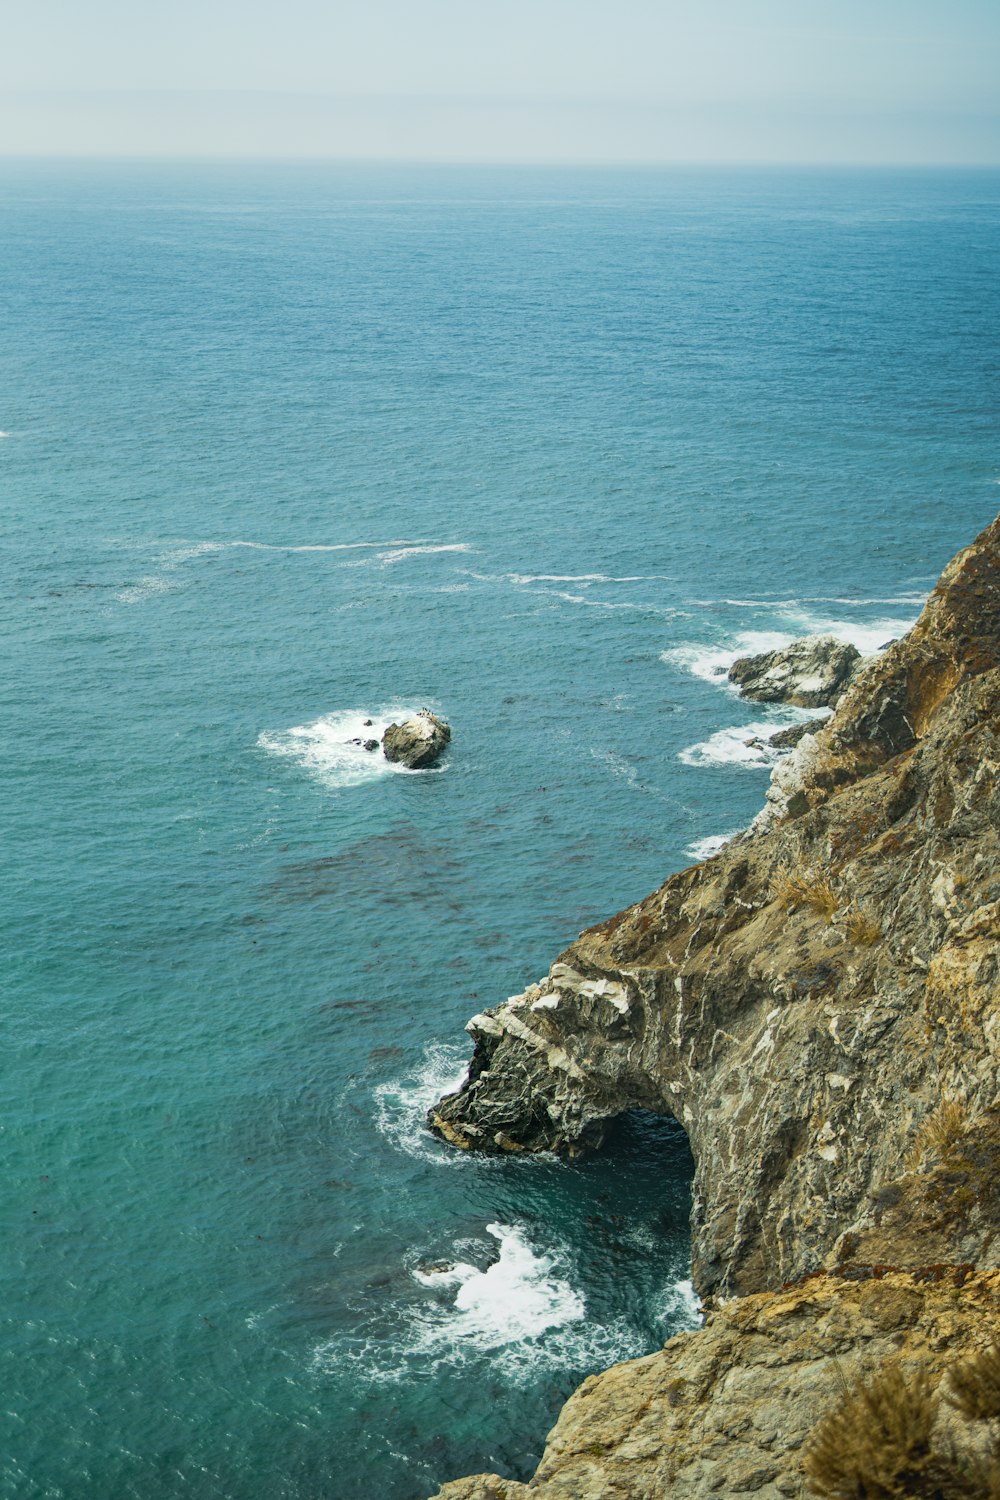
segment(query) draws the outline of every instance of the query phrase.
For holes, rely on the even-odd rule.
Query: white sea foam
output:
[[[626,758],[615,751],[591,747],[591,757],[605,765],[613,776],[625,782],[630,789],[681,809],[685,813],[689,811],[684,804],[642,780],[639,769]]]
[[[556,1256],[533,1250],[522,1227],[493,1223],[486,1230],[500,1244],[499,1258],[484,1271],[462,1261],[441,1272],[414,1271],[414,1276],[424,1287],[454,1289],[454,1298],[443,1309],[436,1306],[418,1315],[414,1352],[441,1353],[457,1345],[484,1351],[540,1336],[547,1331],[584,1318],[585,1301],[564,1277],[556,1273]]]
[[[379,561],[384,565],[391,565],[415,556],[449,553],[466,553],[472,550],[471,545],[467,543],[450,543],[448,544],[416,544],[400,546],[379,553]]]
[[[0,431],[0,439],[4,439],[9,437],[10,433],[6,431]]]
[[[380,749],[367,751],[353,740],[380,740],[388,725],[412,717],[416,711],[411,707],[398,706],[375,711],[349,710],[326,715],[310,723],[274,733],[262,732],[257,739],[257,746],[271,754],[291,759],[330,788],[344,788],[362,784],[391,774],[422,775],[429,772],[411,770],[386,760]],[[444,769],[436,766],[431,772]]]
[[[663,651],[660,659],[700,678],[729,686],[726,675],[734,660],[739,657],[763,653],[787,644],[791,638],[787,632],[771,631],[744,631],[726,645],[712,645],[689,643]]]
[[[719,599],[690,599],[685,602],[698,607],[715,609],[720,605],[774,611],[801,610],[808,606],[819,604],[833,604],[863,609],[876,605],[913,606],[921,609],[928,597],[926,590],[887,596],[872,596],[862,600],[841,596],[806,596],[784,599],[755,599],[726,597]]]
[[[687,643],[661,652],[660,659],[667,664],[736,692],[736,686],[728,682],[727,673],[736,659],[781,649],[797,639],[830,635],[853,644],[863,656],[873,655],[890,640],[899,638],[911,628],[919,612],[916,608],[910,615],[883,616],[875,620],[859,621],[807,609],[803,601],[786,601],[779,603],[727,600],[712,603],[740,604],[769,609],[783,627],[739,632],[724,644]],[[877,602],[902,604],[912,601],[898,598]],[[911,602],[922,603],[923,595]]]
[[[529,575],[510,573],[503,576],[509,581],[519,585],[529,585],[535,583],[574,583],[585,585],[594,583],[621,584],[651,581],[669,581],[666,575],[636,575],[618,576],[595,573],[580,575],[555,575],[551,574]]]
[[[695,767],[722,766],[754,769],[775,766],[783,753],[769,744],[769,738],[780,726],[772,722],[756,722],[751,724],[728,727],[718,730],[706,740],[692,745],[679,752],[678,758],[683,764]]]
[[[158,574],[145,576],[139,582],[120,591],[116,596],[120,603],[132,604],[176,586],[176,579],[172,576],[187,563],[206,555],[237,549],[279,554],[329,553],[333,554],[372,551],[379,553],[382,559],[405,556],[421,550],[453,550],[425,546],[423,539],[413,540],[402,539],[343,543],[277,544],[240,539],[222,541],[183,539],[155,545],[168,548],[155,558],[160,570]]]
[[[700,1327],[703,1321],[700,1301],[690,1279],[682,1279],[667,1286],[659,1298],[656,1313],[658,1322],[663,1326],[665,1335],[669,1336]]]
[[[151,596],[168,591],[174,585],[170,579],[157,575],[148,575],[141,578],[134,584],[126,587],[116,593],[115,597],[120,603],[131,605],[138,603]]]
[[[568,1276],[569,1257],[565,1246],[542,1251],[532,1244],[524,1225],[493,1223],[486,1230],[499,1244],[499,1257],[484,1270],[462,1260],[442,1271],[413,1270],[411,1274],[426,1295],[416,1304],[400,1310],[404,1325],[391,1337],[329,1340],[314,1349],[311,1364],[316,1375],[341,1373],[345,1362],[355,1362],[364,1378],[380,1383],[408,1381],[441,1368],[481,1370],[486,1361],[491,1376],[515,1384],[536,1381],[541,1373],[604,1367],[614,1361],[644,1353],[647,1346],[642,1332],[622,1318],[603,1326],[586,1317],[586,1302]]]
[[[486,1230],[499,1244],[499,1257],[483,1271],[463,1258],[440,1270],[411,1269],[414,1280],[424,1293],[417,1303],[392,1308],[401,1323],[393,1333],[332,1339],[314,1348],[310,1366],[318,1376],[342,1374],[345,1363],[356,1364],[360,1378],[379,1383],[407,1382],[440,1369],[482,1371],[485,1362],[490,1376],[514,1384],[531,1383],[550,1372],[599,1368],[648,1352],[648,1334],[623,1317],[602,1324],[587,1316],[585,1299],[572,1283],[568,1245],[539,1250],[523,1225],[493,1223]],[[682,1283],[666,1287],[654,1313],[667,1334],[696,1323]],[[468,1242],[455,1247],[468,1254]]]
[[[424,545],[424,539],[397,539],[343,543],[280,544],[238,539],[221,541],[193,541],[183,540],[170,544],[175,549],[164,556],[182,561],[208,552],[236,549],[281,553],[335,553],[364,550],[380,551],[386,549],[418,547]]]
[[[555,597],[570,603],[608,611],[628,611],[674,618],[679,612],[672,607],[632,601],[611,601],[597,599],[562,591],[554,591]]]
[[[805,610],[788,611],[790,633],[785,642],[806,636],[831,635],[840,640],[849,642],[864,656],[874,655],[883,645],[906,634],[913,627],[919,611],[903,616],[888,616],[869,621],[861,622]]]
[[[442,1097],[459,1089],[468,1071],[467,1050],[456,1044],[436,1044],[427,1048],[417,1068],[397,1079],[380,1085],[374,1091],[374,1116],[376,1128],[405,1154],[451,1167],[459,1165],[465,1160],[462,1153],[444,1147],[431,1136],[426,1123],[427,1110]]]
[[[638,769],[625,758],[616,752],[609,750],[600,751],[596,749],[592,749],[591,753],[595,759],[603,761],[608,767],[614,776],[624,781],[632,788],[642,790]]]
[[[709,859],[719,852],[742,830],[735,829],[722,834],[711,835],[694,841],[687,846],[685,853],[697,862]]]

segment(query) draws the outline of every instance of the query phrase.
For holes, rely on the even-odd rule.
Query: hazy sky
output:
[[[1000,162],[1000,0],[603,0],[282,0],[28,0],[6,8],[0,70],[0,154],[214,154],[517,160]]]

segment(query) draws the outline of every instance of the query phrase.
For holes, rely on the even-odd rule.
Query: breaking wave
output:
[[[374,1091],[374,1115],[376,1128],[401,1151],[408,1155],[450,1166],[460,1165],[465,1160],[460,1152],[444,1147],[429,1132],[426,1122],[427,1110],[443,1096],[457,1091],[465,1079],[468,1069],[467,1049],[455,1044],[434,1044],[427,1048],[416,1068],[393,1081],[380,1084]]]
[[[852,601],[844,599],[769,602],[753,600],[688,601],[696,606],[717,608],[721,605],[766,611],[770,618],[767,628],[740,631],[720,643],[688,642],[661,652],[660,660],[692,675],[736,691],[727,678],[728,670],[736,659],[784,648],[794,640],[807,637],[831,635],[854,646],[864,656],[873,655],[887,643],[907,633],[913,625],[927,596],[913,594],[858,602],[857,607],[871,610],[872,605],[912,606],[910,612],[864,620],[809,608],[809,604],[828,604],[850,605]]]
[[[725,645],[697,643],[690,643],[671,648],[661,653],[660,660],[704,680],[718,683],[736,692],[736,687],[728,683],[726,674],[734,661],[739,657],[758,654],[776,649],[789,643],[794,637],[787,632],[771,631],[744,631]]]
[[[457,1345],[489,1351],[514,1342],[538,1338],[549,1329],[562,1327],[585,1317],[585,1302],[565,1278],[556,1274],[558,1256],[533,1250],[522,1228],[495,1223],[486,1226],[488,1232],[499,1244],[499,1257],[484,1271],[463,1262],[435,1271],[414,1270],[414,1278],[424,1287],[449,1293],[442,1306],[415,1318],[418,1335],[411,1352],[442,1353]]]
[[[442,770],[440,766],[421,771],[415,771],[387,761],[381,751],[381,739],[389,724],[411,717],[417,711],[410,707],[398,706],[373,712],[350,710],[332,713],[306,724],[275,733],[263,732],[257,737],[257,746],[269,754],[291,759],[328,787],[338,789],[359,785],[391,774],[414,775],[433,774]],[[378,741],[377,749],[365,750],[364,743]]]
[[[422,1375],[488,1368],[491,1377],[501,1377],[513,1385],[527,1385],[547,1372],[593,1370],[649,1352],[649,1335],[622,1316],[603,1324],[587,1316],[586,1300],[572,1283],[570,1248],[561,1244],[544,1250],[532,1243],[525,1225],[495,1222],[485,1228],[500,1249],[497,1257],[484,1269],[463,1259],[434,1266],[413,1265],[410,1272],[417,1296],[388,1310],[395,1325],[391,1334],[334,1337],[318,1345],[312,1352],[311,1369],[316,1376],[336,1376],[348,1362],[356,1366],[359,1376],[377,1384],[404,1383]],[[664,1336],[698,1324],[697,1303],[688,1280],[666,1285],[653,1311]],[[455,1248],[473,1248],[467,1241]]]
[[[758,722],[719,729],[706,740],[690,746],[680,751],[678,757],[683,764],[696,767],[711,766],[727,766],[751,768],[772,767],[783,757],[784,752],[770,745],[769,738],[780,726],[774,723]]]
[[[710,835],[690,843],[685,849],[685,853],[695,861],[700,862],[711,858],[718,853],[742,830],[735,829],[725,833]]]

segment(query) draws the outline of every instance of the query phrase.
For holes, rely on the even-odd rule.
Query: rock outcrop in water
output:
[[[806,735],[776,770],[764,815],[713,859],[675,875],[655,894],[580,936],[537,984],[468,1023],[476,1045],[467,1082],[431,1112],[431,1127],[463,1150],[596,1150],[613,1118],[636,1106],[673,1116],[686,1125],[694,1157],[693,1277],[712,1315],[704,1331],[672,1341],[664,1352],[586,1383],[565,1409],[530,1493],[542,1497],[806,1493],[799,1444],[823,1404],[835,1404],[841,1384],[873,1369],[893,1348],[939,1382],[947,1354],[990,1340],[1000,1322],[1000,1238],[1000,517],[946,569],[913,631],[858,671],[826,726]]]
[[[741,696],[758,701],[789,704],[809,708],[827,707],[833,704],[844,689],[862,658],[856,647],[831,636],[801,639],[784,648],[761,654],[737,659],[729,669],[728,679],[739,686]]]
[[[410,769],[424,769],[436,763],[450,742],[451,734],[449,725],[427,709],[422,709],[417,715],[401,724],[389,724],[382,737],[383,754],[389,762],[399,763]]]

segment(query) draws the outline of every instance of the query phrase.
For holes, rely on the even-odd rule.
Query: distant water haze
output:
[[[722,0],[708,8],[669,0],[627,0],[613,7],[596,0],[512,0],[500,8],[448,0],[345,0],[333,7],[316,0],[291,0],[279,10],[261,0],[183,0],[168,9],[97,0],[86,6],[51,0],[49,4],[14,8],[6,18],[0,70],[0,152],[9,155],[211,156],[376,158],[418,160],[984,164],[1000,162],[1000,115],[994,66],[1000,47],[1000,12],[985,0],[954,0],[947,8],[926,0],[846,0],[835,8],[784,0]]]

